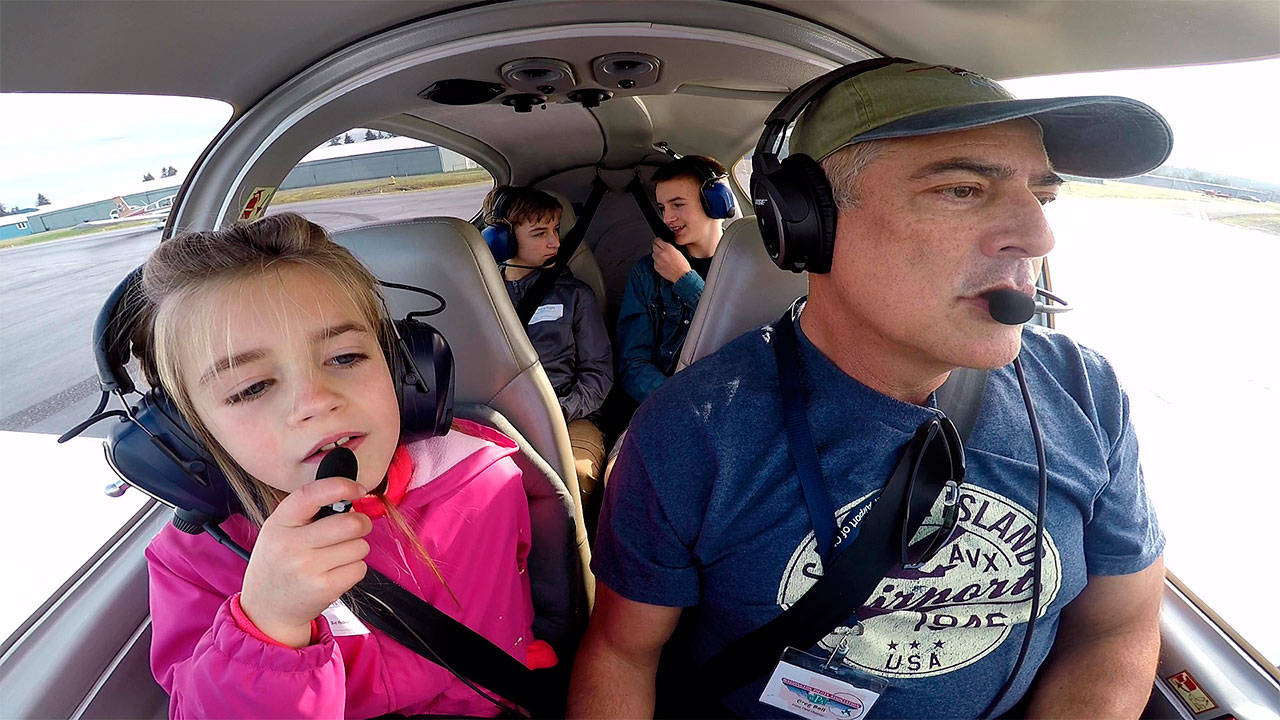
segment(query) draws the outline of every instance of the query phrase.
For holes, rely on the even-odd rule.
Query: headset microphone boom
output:
[[[343,477],[356,481],[358,473],[358,463],[354,452],[348,448],[339,446],[324,456],[319,464],[316,474],[316,480],[329,477]],[[348,512],[354,507],[350,500],[342,500],[322,507],[314,518],[318,520],[336,514]]]
[[[1026,323],[1037,313],[1053,314],[1070,311],[1072,307],[1059,297],[1042,288],[1036,288],[1034,292],[1058,304],[1052,305],[1036,302],[1033,297],[1011,289],[1001,289],[988,292],[980,296],[988,301],[988,312],[994,320],[1007,325],[1020,325]]]

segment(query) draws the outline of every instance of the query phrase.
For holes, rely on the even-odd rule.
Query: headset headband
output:
[[[892,58],[882,57],[862,61],[837,68],[805,83],[784,98],[766,118],[765,125],[753,155],[753,172],[769,172],[777,169],[779,145],[787,127],[794,121],[809,103],[836,85],[854,76],[899,63],[913,62],[903,58]]]
[[[131,339],[127,330],[132,327],[142,309],[142,299],[141,283],[144,266],[140,265],[126,276],[111,292],[97,316],[93,330],[93,351],[101,389],[106,392],[129,393],[135,391],[135,385],[125,369],[129,361]]]
[[[494,224],[500,222],[510,224],[507,215],[510,209],[509,205],[513,202],[516,195],[515,188],[511,186],[505,186],[498,189],[491,212],[491,217],[487,224]]]
[[[727,172],[717,172],[712,165],[708,162],[699,158],[690,157],[691,162],[697,169],[699,177],[699,186],[705,188],[715,183],[726,179],[728,175]]]

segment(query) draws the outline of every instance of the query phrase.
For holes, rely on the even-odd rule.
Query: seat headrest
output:
[[[569,232],[576,223],[576,214],[572,204],[567,197],[556,191],[548,190],[542,190],[558,200],[562,208],[562,213],[560,225],[560,233],[562,237]]]
[[[544,419],[551,409],[559,412],[554,392],[538,365],[538,357],[520,323],[489,250],[477,229],[464,220],[448,217],[428,217],[362,226],[334,233],[333,240],[347,248],[380,279],[432,290],[446,298],[446,311],[423,319],[445,334],[456,360],[455,402],[488,405],[505,415],[533,444],[538,453],[559,470],[561,455]],[[384,288],[391,314],[398,319],[410,311],[430,310],[437,304],[428,296],[403,290]]]
[[[729,223],[717,248],[699,304],[696,310],[677,365],[677,371],[714,352],[729,341],[741,334],[774,321],[798,298],[808,293],[808,273],[799,274],[779,269],[769,257],[762,240],[755,216],[747,216]]]

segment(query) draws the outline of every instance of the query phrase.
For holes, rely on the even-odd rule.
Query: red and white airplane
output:
[[[120,196],[113,197],[113,201],[116,207],[109,215],[109,219],[165,217],[169,214],[175,196],[171,195],[155,201],[147,205],[138,207],[132,206]]]

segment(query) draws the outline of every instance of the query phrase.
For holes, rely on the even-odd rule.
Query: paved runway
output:
[[[0,251],[0,430],[60,433],[89,415],[100,395],[90,348],[91,327],[103,301],[120,279],[132,268],[142,263],[160,239],[160,232],[148,227],[118,230]],[[478,211],[488,185],[479,184],[447,189],[366,196],[273,206],[271,212],[293,210],[333,231],[373,222],[427,215],[448,215],[470,218]],[[93,435],[104,436],[106,424],[100,424]]]

